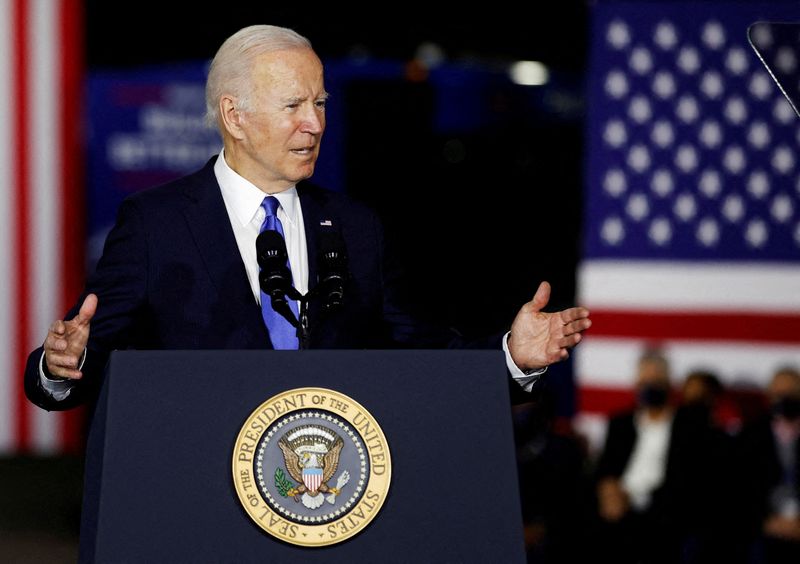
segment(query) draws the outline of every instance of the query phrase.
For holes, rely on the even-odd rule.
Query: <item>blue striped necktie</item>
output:
[[[291,350],[299,348],[299,343],[295,327],[279,313],[273,310],[269,296],[261,290],[261,304],[262,316],[267,327],[274,350]],[[269,230],[277,231],[284,238],[283,226],[277,216],[277,211],[280,205],[277,199],[273,196],[266,196],[262,202],[261,206],[267,213],[259,233]],[[294,316],[298,317],[298,306],[296,301],[287,299]],[[287,267],[291,270],[287,260]]]

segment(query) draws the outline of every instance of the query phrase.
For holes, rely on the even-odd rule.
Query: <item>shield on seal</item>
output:
[[[321,484],[323,476],[323,472],[322,468],[303,468],[302,474],[303,482],[311,494],[313,494],[317,492]]]

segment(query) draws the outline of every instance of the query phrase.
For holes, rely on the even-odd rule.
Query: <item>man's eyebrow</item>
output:
[[[281,103],[290,104],[301,103],[309,99],[309,97],[303,96],[294,96],[281,99]],[[324,92],[314,99],[315,101],[322,100],[327,100],[331,96],[328,92]]]

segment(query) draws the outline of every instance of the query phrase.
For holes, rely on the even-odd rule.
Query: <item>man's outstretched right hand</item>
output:
[[[76,317],[67,321],[59,320],[53,323],[44,342],[45,360],[49,374],[55,377],[69,379],[78,379],[82,378],[82,373],[78,368],[87,344],[90,330],[90,322],[96,311],[98,300],[96,294],[89,294],[85,299]]]

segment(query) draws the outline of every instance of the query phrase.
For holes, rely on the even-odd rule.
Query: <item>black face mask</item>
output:
[[[662,386],[646,385],[640,389],[638,396],[639,404],[645,407],[663,407],[667,402],[669,393],[669,389]]]
[[[793,397],[783,397],[773,402],[771,410],[774,415],[779,416],[792,420],[800,418],[800,399]]]

